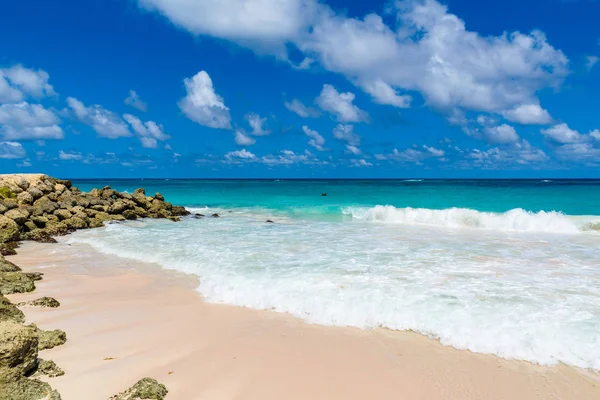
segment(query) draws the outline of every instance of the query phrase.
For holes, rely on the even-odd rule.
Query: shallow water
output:
[[[193,207],[203,214],[221,213],[221,218],[186,219],[177,225],[168,221],[148,221],[109,225],[104,229],[77,232],[67,240],[88,243],[103,251],[200,276],[199,291],[210,301],[287,312],[314,323],[363,327],[383,326],[392,329],[413,330],[439,338],[445,345],[545,364],[560,362],[600,370],[600,235],[595,229],[600,217],[595,215],[600,183],[587,181],[563,181],[557,182],[422,181],[123,181],[106,183],[129,192],[139,186],[163,193],[172,202]],[[87,189],[89,182],[76,182]]]

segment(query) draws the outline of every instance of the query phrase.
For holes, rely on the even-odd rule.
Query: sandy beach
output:
[[[51,383],[65,399],[105,399],[146,376],[154,377],[169,387],[168,399],[354,399],[377,398],[434,399],[600,399],[600,375],[562,365],[546,367],[443,347],[438,341],[410,332],[395,332],[383,329],[367,330],[310,325],[288,315],[206,303],[196,290],[198,278],[164,270],[157,265],[145,264],[98,253],[86,244],[69,245],[62,241],[58,244],[24,243],[12,260],[26,271],[44,272],[44,278],[33,293],[8,296],[14,303],[50,295],[61,302],[59,309],[24,308],[27,319],[45,329],[59,328],[67,332],[68,342],[63,346],[41,352],[41,357],[53,360],[67,372],[64,376],[51,379]]]

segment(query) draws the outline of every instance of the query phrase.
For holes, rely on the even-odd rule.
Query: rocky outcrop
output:
[[[111,397],[109,400],[139,400],[143,399],[160,400],[164,399],[168,392],[165,385],[161,384],[155,379],[146,377],[142,379],[130,388],[123,392]]]
[[[30,301],[16,304],[19,306],[30,306],[46,308],[56,308],[60,306],[60,303],[55,299],[51,297],[44,297]]]
[[[107,186],[101,189],[95,189],[85,194],[68,181],[37,174],[38,175],[0,175],[0,244],[10,243],[20,240],[31,240],[41,242],[54,242],[54,237],[65,235],[74,230],[102,227],[104,223],[142,218],[161,218],[171,220],[175,222],[180,221],[179,217],[191,214],[182,206],[174,206],[165,200],[163,195],[157,193],[153,196],[147,196],[144,189],[136,189],[133,194],[121,193]]]

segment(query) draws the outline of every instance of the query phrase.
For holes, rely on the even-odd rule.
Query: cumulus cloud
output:
[[[338,139],[338,140],[347,142],[347,144],[351,145],[355,145],[355,146],[360,144],[360,138],[354,131],[353,125],[343,124],[338,124],[333,130],[333,134],[334,138]]]
[[[519,107],[539,103],[537,93],[540,89],[559,86],[569,72],[567,56],[549,44],[543,32],[535,30],[529,33],[507,32],[497,36],[485,36],[467,29],[465,22],[450,12],[446,6],[435,0],[404,0],[395,2],[385,10],[396,18],[393,25],[387,25],[379,14],[371,13],[361,18],[353,18],[340,14],[317,0],[226,0],[222,1],[166,0],[139,0],[143,7],[158,11],[175,24],[195,34],[204,34],[232,41],[256,51],[269,52],[285,59],[285,43],[296,49],[328,71],[342,74],[358,87],[371,95],[376,102],[401,107],[409,106],[411,91],[420,93],[427,104],[449,115],[456,109],[503,114],[507,113],[514,122],[530,120],[520,117]],[[534,121],[548,120],[542,112]]]
[[[374,165],[364,159],[352,159],[351,162],[351,166],[354,167],[371,167]]]
[[[24,67],[20,65],[16,65],[9,68],[0,68],[0,103],[15,103],[23,101],[26,97],[30,96],[38,99],[43,97],[55,95],[56,94],[52,86],[48,83],[49,77],[48,73],[42,70],[35,70]]]
[[[93,130],[101,137],[112,139],[132,136],[126,123],[115,113],[106,109],[99,105],[94,105],[86,107],[84,103],[73,97],[67,97],[67,104],[77,119],[81,122],[92,127]]]
[[[229,152],[225,155],[225,159],[230,162],[234,163],[238,163],[242,161],[249,161],[256,160],[257,158],[254,154],[250,152],[245,149],[241,149],[243,150],[240,150]]]
[[[252,130],[251,134],[255,136],[264,136],[268,135],[272,132],[264,128],[263,125],[266,123],[267,119],[266,117],[262,118],[257,114],[253,113],[248,113],[245,117]]]
[[[140,119],[130,114],[124,114],[123,117],[130,125],[142,144],[144,148],[158,148],[158,141],[163,142],[171,138],[164,131],[162,125],[159,125],[153,121],[142,122]]]
[[[347,152],[354,155],[359,155],[361,154],[361,150],[357,147],[352,145],[346,145],[346,152]]]
[[[502,112],[502,115],[509,121],[525,125],[544,125],[552,122],[552,118],[549,113],[538,104],[522,104],[510,110]]]
[[[295,113],[303,118],[310,118],[308,117],[315,118],[321,114],[317,110],[311,107],[306,107],[303,103],[296,99],[294,99],[290,102],[285,102],[284,104],[287,109]]]
[[[4,141],[0,143],[0,159],[18,159],[26,157],[26,151],[21,144],[17,142]]]
[[[400,151],[395,148],[391,154],[379,154],[375,155],[375,158],[380,161],[387,160],[398,162],[411,162],[421,166],[424,160],[431,158],[443,159],[446,151],[425,145],[418,147],[410,148]]]
[[[64,132],[58,125],[60,122],[59,118],[51,111],[38,104],[32,104],[25,102],[9,104],[0,105],[0,133],[5,140],[17,140],[15,141],[30,140],[64,139]]]
[[[324,162],[320,160],[307,150],[303,153],[296,153],[290,150],[283,150],[276,155],[271,155],[263,156],[260,160],[260,162],[269,165],[282,165],[305,164],[323,164]]]
[[[247,135],[243,130],[239,129],[238,128],[235,132],[234,137],[235,143],[239,146],[240,146],[244,147],[253,145],[257,142],[256,141],[255,139]]]
[[[129,96],[124,100],[125,104],[129,105],[143,112],[147,112],[147,103],[141,100],[139,96],[136,91],[132,90],[129,91]]]
[[[84,157],[81,153],[77,152],[66,152],[60,149],[59,154],[59,159],[65,161],[82,160]]]
[[[212,80],[206,71],[200,71],[194,77],[184,79],[187,95],[179,102],[179,106],[182,112],[190,119],[201,125],[212,128],[225,129],[231,129],[231,118],[229,108],[225,106],[223,98],[218,95],[214,89]]]
[[[519,137],[514,127],[506,124],[502,124],[497,126],[490,126],[484,127],[483,131],[485,138],[488,143],[497,144],[503,144],[512,143],[518,141]]]
[[[512,168],[519,165],[530,165],[539,166],[540,164],[549,160],[549,158],[543,150],[531,146],[526,140],[523,140],[503,148],[495,147],[485,150],[474,149],[465,156],[472,161],[474,166],[479,168],[490,169]]]
[[[553,126],[547,129],[542,129],[541,133],[549,139],[557,143],[564,144],[570,143],[574,143],[578,142],[582,140],[582,135],[578,132],[569,128],[567,124],[562,123]]]
[[[332,85],[325,84],[320,94],[316,100],[317,105],[324,111],[328,112],[336,116],[337,120],[342,123],[351,122],[359,122],[368,120],[368,114],[353,104],[355,98],[354,94],[350,92],[342,93],[338,92]]]
[[[324,151],[327,149],[323,146],[325,145],[325,140],[317,131],[313,130],[306,126],[303,126],[302,129],[305,135],[306,135],[312,139],[308,141],[309,145],[313,147],[319,151]]]

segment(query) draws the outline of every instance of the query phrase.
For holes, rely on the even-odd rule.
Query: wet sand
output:
[[[19,255],[8,258],[27,271],[38,271],[46,274],[33,293],[9,296],[14,303],[51,295],[62,303],[55,309],[23,308],[29,321],[34,322],[44,329],[62,329],[68,334],[68,342],[63,346],[41,352],[40,357],[54,360],[67,374],[49,380],[65,400],[106,399],[130,386],[142,377],[150,376],[165,384],[169,390],[168,400],[289,399],[511,399],[600,399],[600,374],[562,365],[547,367],[444,347],[437,341],[412,332],[395,332],[383,329],[366,330],[310,325],[289,315],[222,305],[207,304],[196,290],[198,278],[164,270],[156,265],[146,264],[99,253],[87,245],[25,243],[18,251]]]

